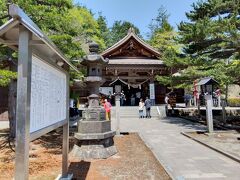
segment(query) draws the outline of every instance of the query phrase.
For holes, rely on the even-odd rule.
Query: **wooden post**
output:
[[[67,75],[67,82],[66,87],[67,85],[66,92],[66,116],[67,122],[63,127],[63,134],[62,151],[62,178],[64,178],[68,177],[68,161],[69,145],[69,75]]]
[[[31,88],[31,82],[32,60],[32,51],[31,47],[29,43],[31,36],[31,34],[25,27],[21,26],[19,28],[19,41],[18,70],[17,93],[17,98],[16,121],[16,149],[15,172],[15,180],[27,180],[28,178],[29,170],[28,165],[29,167],[29,153],[30,131],[30,110]]]
[[[197,99],[197,104],[198,116],[201,117],[200,103],[200,99]]]

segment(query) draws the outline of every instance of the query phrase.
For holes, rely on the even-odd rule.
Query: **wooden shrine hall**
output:
[[[158,83],[155,79],[155,75],[167,75],[168,71],[163,61],[159,59],[161,54],[137,36],[133,28],[130,28],[127,35],[122,39],[111,47],[106,50],[101,54],[104,58],[108,58],[109,62],[103,74],[106,80],[102,87],[112,87],[114,93],[114,85],[120,85],[126,98],[126,105],[131,105],[131,97],[136,97],[135,105],[138,105],[139,96],[144,99],[148,97],[152,100],[153,104],[160,104],[164,103],[164,98],[166,94],[170,91],[167,87]],[[183,90],[178,90],[177,96],[181,98],[184,94]]]
[[[127,35],[122,39],[111,47],[107,49],[101,54],[105,59],[109,59],[109,62],[102,72],[103,79],[105,79],[104,84],[100,88],[100,93],[108,97],[115,92],[115,85],[121,86],[121,90],[125,96],[125,100],[124,105],[138,105],[139,98],[143,98],[144,101],[146,97],[151,99],[153,105],[156,104],[163,104],[165,95],[171,90],[165,86],[160,84],[155,78],[156,75],[166,75],[170,73],[162,60],[160,60],[160,53],[137,36],[133,28],[130,28]],[[178,102],[183,102],[184,91],[181,89],[176,90]],[[87,96],[87,90],[84,91],[86,93],[80,92],[80,97]],[[114,104],[114,99],[112,99],[112,103]],[[134,102],[132,101],[134,97]]]

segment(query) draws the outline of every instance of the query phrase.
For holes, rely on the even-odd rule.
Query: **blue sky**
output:
[[[157,16],[157,12],[159,8],[163,5],[166,9],[170,15],[169,20],[170,24],[176,28],[176,24],[180,23],[182,21],[186,21],[185,12],[189,12],[192,8],[191,6],[193,2],[197,2],[197,0],[75,0],[75,2],[85,6],[89,9],[91,9],[93,13],[95,13],[97,18],[98,12],[102,12],[102,15],[106,17],[109,28],[115,20],[124,20],[128,21],[132,23],[139,28],[142,35],[146,37],[147,32],[149,32],[148,26],[152,20]]]

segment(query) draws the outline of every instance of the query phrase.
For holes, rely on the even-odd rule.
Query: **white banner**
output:
[[[150,83],[152,84],[149,84],[150,98],[151,99],[155,99],[155,87],[154,83]]]

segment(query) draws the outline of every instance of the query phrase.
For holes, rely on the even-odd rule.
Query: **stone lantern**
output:
[[[102,76],[102,70],[108,62],[108,60],[106,60],[100,55],[98,53],[99,45],[93,42],[89,44],[89,48],[90,54],[84,57],[82,64],[87,67],[87,76],[85,80],[87,86],[90,93],[89,100],[89,106],[83,112],[83,119],[79,121],[78,126],[78,132],[73,136],[76,138],[77,142],[74,147],[71,153],[73,157],[77,157],[83,159],[89,159],[108,158],[118,152],[114,144],[113,138],[116,132],[111,130],[111,121],[106,120],[105,112],[104,108],[100,106],[99,99],[99,89],[100,85],[104,83],[104,80]]]

